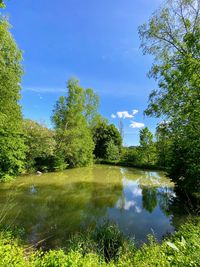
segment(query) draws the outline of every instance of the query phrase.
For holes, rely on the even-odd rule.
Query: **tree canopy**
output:
[[[23,136],[22,131],[22,119],[21,108],[18,102],[20,98],[20,88],[21,78],[23,71],[21,64],[22,54],[9,31],[10,25],[4,18],[0,18],[0,42],[1,46],[0,53],[0,118],[0,145],[1,149],[0,158],[0,178],[7,178],[10,176],[16,175],[23,170],[23,163],[25,156],[24,152],[26,148],[25,148]]]
[[[118,130],[113,124],[108,125],[106,122],[102,121],[97,124],[93,129],[93,138],[95,145],[95,147],[94,154],[96,158],[106,159],[107,158],[109,159],[115,157],[120,153],[122,146],[122,139]],[[111,155],[111,150],[113,153],[113,155]]]
[[[171,131],[172,144],[171,148],[172,152],[171,154],[170,173],[181,190],[194,195],[198,194],[200,187],[200,145],[200,89],[200,8],[200,4],[199,0],[175,0],[167,1],[163,8],[154,13],[148,24],[143,25],[139,28],[139,32],[141,39],[141,45],[145,54],[148,53],[154,56],[155,61],[151,70],[150,75],[155,78],[158,82],[159,89],[153,91],[150,96],[149,101],[149,105],[145,112],[146,114],[151,116],[162,117],[169,122],[168,125]]]
[[[63,155],[65,160],[69,166],[73,167],[78,166],[85,166],[91,163],[93,158],[93,154],[94,144],[92,138],[91,131],[89,126],[93,118],[96,114],[96,110],[98,105],[97,101],[98,97],[94,93],[92,89],[84,90],[79,84],[78,80],[74,79],[68,81],[68,97],[62,96],[60,97],[55,106],[53,113],[52,120],[55,126],[56,133],[57,147],[58,153]]]

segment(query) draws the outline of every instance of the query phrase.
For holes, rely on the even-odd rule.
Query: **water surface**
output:
[[[73,169],[57,173],[47,173],[40,176],[36,175],[31,175],[20,177],[8,184],[0,184],[0,220],[7,225],[22,227],[25,229],[26,237],[31,244],[35,244],[42,240],[46,240],[40,244],[53,248],[63,246],[65,246],[68,237],[78,231],[83,231],[88,227],[94,227],[106,220],[110,220],[116,223],[126,236],[133,237],[139,243],[145,241],[148,234],[154,234],[159,241],[165,235],[174,231],[173,220],[173,215],[169,208],[171,201],[175,196],[173,189],[173,183],[161,172],[147,171],[131,168],[103,165],[95,165],[92,167]]]

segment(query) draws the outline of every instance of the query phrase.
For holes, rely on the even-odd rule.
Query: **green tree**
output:
[[[161,122],[158,126],[157,125],[155,137],[156,135],[156,141],[155,146],[156,144],[157,160],[157,165],[161,167],[169,167],[170,163],[169,165],[171,154],[171,141],[172,143],[171,136],[170,126],[169,122]]]
[[[159,117],[161,116],[169,121],[172,133],[171,157],[170,168],[170,174],[181,192],[187,192],[188,195],[198,196],[200,189],[200,123],[200,116],[200,71],[200,5],[199,0],[176,0],[167,2],[164,7],[156,12],[151,18],[149,23],[140,27],[139,31],[142,42],[143,52],[154,55],[155,61],[150,74],[158,81],[159,89],[153,91],[150,96],[149,105],[146,111],[147,115]]]
[[[48,166],[51,162],[51,158],[54,154],[56,144],[55,141],[54,136],[54,132],[46,127],[34,121],[28,119],[23,121],[23,128],[25,136],[25,144],[26,144],[28,148],[26,154],[26,165],[28,169],[33,168],[38,168],[41,170],[48,169],[52,169],[52,166]]]
[[[88,127],[89,125],[91,129],[92,127],[98,119],[99,117],[98,109],[99,105],[99,96],[94,93],[93,89],[89,88],[85,90],[84,95],[85,93],[84,114],[85,116],[87,121]]]
[[[141,163],[146,164],[155,164],[156,159],[156,155],[155,146],[153,139],[153,135],[147,127],[146,127],[140,130],[140,145],[139,149],[141,157]]]
[[[21,108],[18,102],[20,98],[20,87],[21,77],[23,73],[22,67],[21,65],[22,55],[9,31],[10,26],[8,22],[4,19],[0,17],[0,42],[1,46],[0,53],[0,179],[6,179],[12,176],[18,175],[19,173],[23,171],[25,155],[25,148],[24,141],[22,131],[22,119]]]
[[[111,140],[107,143],[106,144],[106,159],[111,160],[119,160],[120,156],[119,147],[116,145],[115,144],[113,140]]]
[[[0,8],[4,8],[5,6],[5,5],[3,1],[4,0],[0,0]]]
[[[93,103],[96,103],[96,99],[92,100],[95,95],[91,89],[85,90],[81,87],[76,79],[72,79],[68,81],[68,96],[66,97],[62,96],[57,102],[54,109],[53,113],[52,120],[55,126],[56,132],[57,150],[60,156],[62,156],[66,162],[70,167],[85,166],[92,163],[93,157],[93,153],[94,145],[90,128],[89,127],[90,122],[92,119],[95,112],[96,107],[92,107]]]
[[[139,160],[140,160],[138,147],[123,147],[122,154],[122,160],[129,165],[138,165],[140,164]]]
[[[118,130],[113,124],[109,125],[103,121],[102,121],[93,128],[93,139],[95,144],[95,148],[94,153],[96,158],[106,159],[107,157],[107,148],[109,143],[112,142],[111,145],[111,146],[115,145],[115,151],[117,147],[118,150],[120,154],[121,153],[122,145],[122,139]]]

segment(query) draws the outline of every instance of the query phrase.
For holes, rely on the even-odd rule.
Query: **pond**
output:
[[[154,234],[159,242],[165,235],[174,231],[176,223],[179,219],[177,214],[176,217],[170,209],[171,202],[175,196],[173,189],[173,184],[162,172],[152,171],[146,171],[138,169],[104,165],[94,165],[93,167],[70,169],[63,172],[55,173],[47,173],[40,175],[31,175],[19,177],[14,181],[10,183],[0,185],[0,218],[1,224],[23,228],[26,234],[26,237],[31,244],[42,244],[43,247],[53,248],[65,246],[69,236],[78,231],[83,231],[89,227],[94,227],[106,220],[109,220],[116,223],[124,234],[135,239],[138,244],[145,241],[148,234]]]

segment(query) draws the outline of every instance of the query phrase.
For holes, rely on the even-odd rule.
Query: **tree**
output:
[[[40,124],[34,121],[28,119],[23,121],[23,128],[25,136],[25,144],[26,144],[28,148],[26,154],[26,165],[28,169],[33,168],[38,168],[41,170],[50,169],[51,171],[53,166],[49,166],[52,162],[52,158],[54,155],[55,147],[56,145],[54,137],[54,132],[43,125]]]
[[[123,143],[124,135],[124,128],[123,119],[120,119],[119,122],[119,130],[122,140]]]
[[[74,79],[68,81],[68,97],[61,96],[57,102],[54,109],[52,118],[53,124],[54,122],[56,132],[57,150],[60,156],[64,157],[65,161],[70,167],[85,166],[92,163],[93,158],[93,154],[94,144],[92,138],[91,131],[89,127],[90,122],[92,119],[95,112],[96,107],[92,107],[93,103],[97,103],[93,98],[95,95],[92,90],[85,90],[80,86],[78,81]]]
[[[3,1],[4,0],[0,0],[0,8],[4,8],[5,6],[5,5]]]
[[[84,106],[85,106],[84,110],[84,114],[86,118],[87,123],[90,128],[94,125],[99,116],[98,112],[99,102],[99,96],[94,93],[93,89],[89,88],[87,89],[86,89],[84,93],[85,93],[85,101]]]
[[[119,147],[116,145],[115,144],[113,140],[110,140],[110,141],[106,143],[106,159],[111,160],[119,160],[120,156]]]
[[[156,135],[155,133],[156,139],[156,144],[155,142],[157,154],[157,165],[161,167],[169,167],[170,158],[171,154],[171,138],[170,124],[167,122],[163,121],[157,126],[156,131]]]
[[[22,119],[21,108],[18,102],[20,98],[20,87],[21,77],[23,73],[22,67],[20,63],[22,59],[22,55],[9,31],[10,26],[8,22],[4,19],[0,17],[0,42],[1,46],[0,51],[0,179],[6,179],[12,176],[18,175],[19,173],[23,171],[24,166],[25,152],[26,148],[24,142],[22,130]]]
[[[141,154],[141,162],[145,164],[155,164],[155,155],[156,157],[155,151],[155,147],[153,139],[153,135],[147,127],[146,127],[140,130],[140,146],[139,150]]]
[[[172,133],[171,138],[172,136],[170,171],[169,172],[179,189],[179,191],[185,192],[189,195],[198,196],[200,188],[200,123],[199,125],[200,118],[200,71],[200,0],[173,0],[166,3],[164,7],[155,13],[150,20],[149,24],[145,24],[140,27],[139,31],[142,42],[143,52],[151,54],[155,57],[155,62],[150,73],[158,82],[159,89],[152,92],[149,101],[149,105],[146,111],[147,115],[159,117],[163,116],[167,120],[169,121]]]
[[[119,153],[121,152],[122,144],[122,140],[120,134],[118,130],[113,124],[109,125],[103,121],[96,125],[93,129],[93,138],[95,145],[94,154],[96,158],[106,159],[107,157],[107,148],[109,143],[112,142],[112,147],[113,145],[117,147],[119,151]]]

